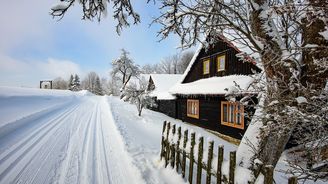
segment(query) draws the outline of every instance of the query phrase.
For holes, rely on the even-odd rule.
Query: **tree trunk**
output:
[[[301,117],[291,118],[294,109],[298,109],[297,103],[295,103],[295,97],[306,95],[303,86],[299,87],[298,81],[294,77],[292,71],[299,71],[303,74],[302,79],[302,83],[309,87],[308,83],[316,90],[321,91],[325,85],[327,78],[327,70],[323,70],[324,72],[320,73],[317,66],[314,62],[318,56],[317,60],[324,58],[323,62],[327,62],[328,53],[327,49],[316,49],[314,53],[313,51],[304,52],[303,58],[304,68],[297,68],[293,62],[282,58],[284,48],[280,45],[279,36],[275,37],[273,24],[266,12],[269,4],[269,0],[253,0],[257,8],[251,12],[251,25],[252,31],[256,38],[263,43],[264,47],[261,57],[267,82],[266,94],[262,108],[263,112],[262,117],[259,117],[262,124],[257,133],[257,139],[259,139],[256,146],[252,148],[252,158],[249,165],[245,165],[255,172],[256,166],[253,160],[258,159],[265,165],[271,165],[275,166],[296,126],[300,121]],[[311,20],[315,26],[309,26],[305,24],[304,30],[306,44],[315,44],[323,46],[327,46],[327,40],[323,41],[323,37],[317,33],[324,31],[325,26],[321,20],[317,19],[316,21]],[[239,165],[243,165],[242,159],[239,159]],[[247,140],[242,140],[242,144],[247,142]],[[271,105],[273,101],[276,105]],[[245,135],[243,139],[248,139]],[[252,179],[256,179],[256,176]]]
[[[309,0],[309,5],[317,8],[321,7],[322,12],[320,15],[320,11],[314,12],[309,12],[308,16],[302,19],[302,23],[301,27],[303,34],[303,47],[309,44],[312,45],[317,45],[317,48],[313,49],[305,49],[302,56],[304,60],[304,65],[302,69],[302,74],[301,81],[304,86],[312,88],[316,90],[322,90],[325,86],[328,76],[327,62],[328,58],[328,50],[327,48],[328,44],[328,40],[323,37],[319,32],[324,32],[328,25],[325,25],[323,19],[328,17],[327,0]],[[319,16],[323,16],[325,18],[319,18]],[[326,20],[326,24],[328,24],[328,20]],[[308,86],[309,83],[312,86]]]

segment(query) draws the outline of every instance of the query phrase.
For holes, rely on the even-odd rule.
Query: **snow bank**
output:
[[[175,179],[173,178],[182,178],[177,173],[169,168],[164,168],[163,164],[160,161],[160,150],[163,122],[168,121],[176,125],[176,130],[180,125],[183,133],[187,128],[189,131],[189,138],[192,132],[196,132],[196,143],[200,135],[204,137],[204,150],[208,149],[208,143],[206,140],[215,140],[214,151],[213,168],[216,168],[217,159],[216,155],[217,151],[217,145],[224,145],[224,163],[227,165],[229,158],[229,152],[237,150],[237,146],[230,143],[205,130],[205,129],[174,119],[163,114],[146,109],[143,112],[141,117],[139,117],[136,107],[128,103],[125,103],[115,97],[109,97],[108,99],[113,115],[115,122],[123,137],[128,151],[134,160],[134,164],[141,170],[146,183],[173,183],[183,183],[187,181]],[[197,145],[195,148],[195,156],[197,159]],[[190,140],[188,142],[187,148],[190,148]],[[204,161],[207,160],[207,153],[204,157]]]
[[[87,91],[74,92],[67,90],[59,90],[41,89],[33,88],[11,87],[0,87],[0,128],[8,124],[13,123],[18,120],[32,115],[38,113],[45,112],[49,109],[59,108],[59,107],[70,104],[77,100],[78,97],[82,97],[88,95],[92,95]]]
[[[67,90],[42,89],[34,88],[13,87],[10,87],[0,86],[0,97],[4,97],[23,96],[67,96],[74,95],[74,92]]]

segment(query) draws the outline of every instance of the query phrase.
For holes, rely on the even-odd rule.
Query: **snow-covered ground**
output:
[[[225,157],[231,150],[237,150],[236,146],[221,139],[201,128],[186,124],[159,113],[144,109],[142,116],[139,117],[135,106],[124,102],[115,97],[103,97],[95,96],[85,91],[78,92],[16,88],[0,87],[0,183],[116,183],[120,184],[129,183],[186,183],[173,169],[165,169],[159,159],[160,145],[163,121],[167,120],[185,128],[196,132],[198,136],[202,135],[207,140],[214,140],[216,145],[221,144],[225,146]],[[286,181],[286,178],[278,174],[278,181]]]

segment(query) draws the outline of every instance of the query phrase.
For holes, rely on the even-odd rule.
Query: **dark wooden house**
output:
[[[256,65],[255,61],[252,57],[239,49],[234,43],[230,42],[223,36],[218,36],[215,43],[206,48],[202,46],[197,50],[194,56],[179,83],[174,86],[170,91],[176,98],[176,118],[196,125],[202,127],[207,128],[237,139],[241,139],[247,128],[247,125],[250,120],[250,115],[255,111],[250,107],[238,101],[246,95],[252,94],[256,96],[250,89],[250,83],[254,80],[250,75],[261,71]],[[226,99],[228,93],[234,93],[235,97],[233,102]]]
[[[150,90],[151,91],[150,96],[152,96],[156,102],[156,106],[155,107],[151,107],[151,109],[165,114],[171,117],[176,117],[176,108],[177,106],[176,101],[176,97],[169,93],[169,89],[173,86],[181,79],[182,75],[180,74],[150,74],[149,77],[148,90]]]

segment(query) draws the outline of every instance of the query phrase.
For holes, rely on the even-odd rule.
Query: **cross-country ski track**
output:
[[[121,184],[126,183],[145,183],[140,172],[132,162],[132,159],[126,150],[123,138],[115,124],[107,97],[89,96],[83,96],[50,108],[25,116],[20,119],[10,123],[2,129],[0,136],[0,183],[117,183]],[[9,127],[15,125],[15,129]]]

